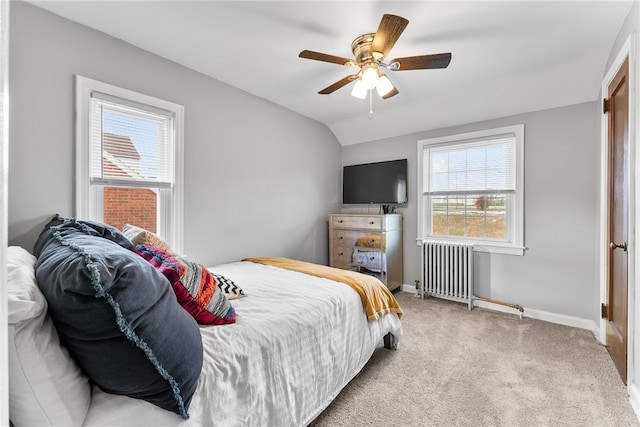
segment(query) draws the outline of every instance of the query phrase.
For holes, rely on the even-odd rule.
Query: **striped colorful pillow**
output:
[[[166,277],[171,284],[179,302],[194,318],[198,323],[219,325],[235,323],[236,317],[235,311],[218,285],[218,279],[201,264],[189,260],[179,255],[166,250],[160,247],[148,245],[137,245],[136,252],[145,259]]]

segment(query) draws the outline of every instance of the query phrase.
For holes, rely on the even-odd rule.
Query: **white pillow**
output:
[[[8,248],[7,261],[8,270],[9,352],[9,414],[12,424],[18,427],[25,425],[50,426],[55,425],[74,426],[83,424],[90,404],[91,392],[88,379],[81,371],[66,349],[60,345],[59,337],[51,319],[47,313],[47,302],[37,285],[34,269],[36,258],[21,247],[12,246]]]

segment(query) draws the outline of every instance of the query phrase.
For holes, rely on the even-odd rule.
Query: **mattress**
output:
[[[204,354],[204,363],[198,385],[189,409],[189,419],[185,421],[175,414],[161,409],[145,401],[106,393],[93,387],[91,405],[85,421],[85,426],[174,426],[178,424],[188,426],[306,426],[325,409],[344,387],[364,366],[387,333],[392,333],[398,342],[403,334],[400,319],[396,314],[387,314],[375,321],[367,321],[360,296],[347,285],[330,280],[266,265],[241,261],[210,267],[211,271],[224,275],[241,287],[247,295],[231,302],[236,311],[237,319],[235,324],[220,326],[201,326]]]

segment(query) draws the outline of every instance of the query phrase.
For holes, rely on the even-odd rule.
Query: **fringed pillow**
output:
[[[137,245],[136,250],[139,255],[145,259],[167,278],[171,284],[179,302],[193,317],[198,323],[219,325],[235,323],[236,317],[235,311],[222,291],[218,286],[218,279],[201,264],[189,260],[177,254],[168,251],[160,247],[147,245]]]
[[[61,340],[90,379],[106,392],[142,399],[187,418],[189,405],[196,388],[203,361],[203,348],[198,324],[179,305],[167,279],[138,255],[129,241],[113,228],[92,222],[56,218],[40,235],[34,250],[37,259],[35,270],[38,285],[47,299],[49,310]]]

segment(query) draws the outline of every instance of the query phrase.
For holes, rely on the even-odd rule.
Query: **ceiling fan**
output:
[[[320,94],[330,94],[352,82],[357,81],[351,93],[358,98],[365,99],[369,91],[375,88],[382,99],[387,99],[399,93],[387,76],[379,71],[381,67],[393,71],[446,68],[451,60],[451,53],[444,53],[396,58],[387,63],[383,61],[396,43],[409,21],[402,17],[390,14],[384,14],[376,32],[364,34],[353,40],[351,46],[355,59],[346,58],[303,49],[298,57],[343,65],[360,67],[359,72],[345,77],[318,92]]]

